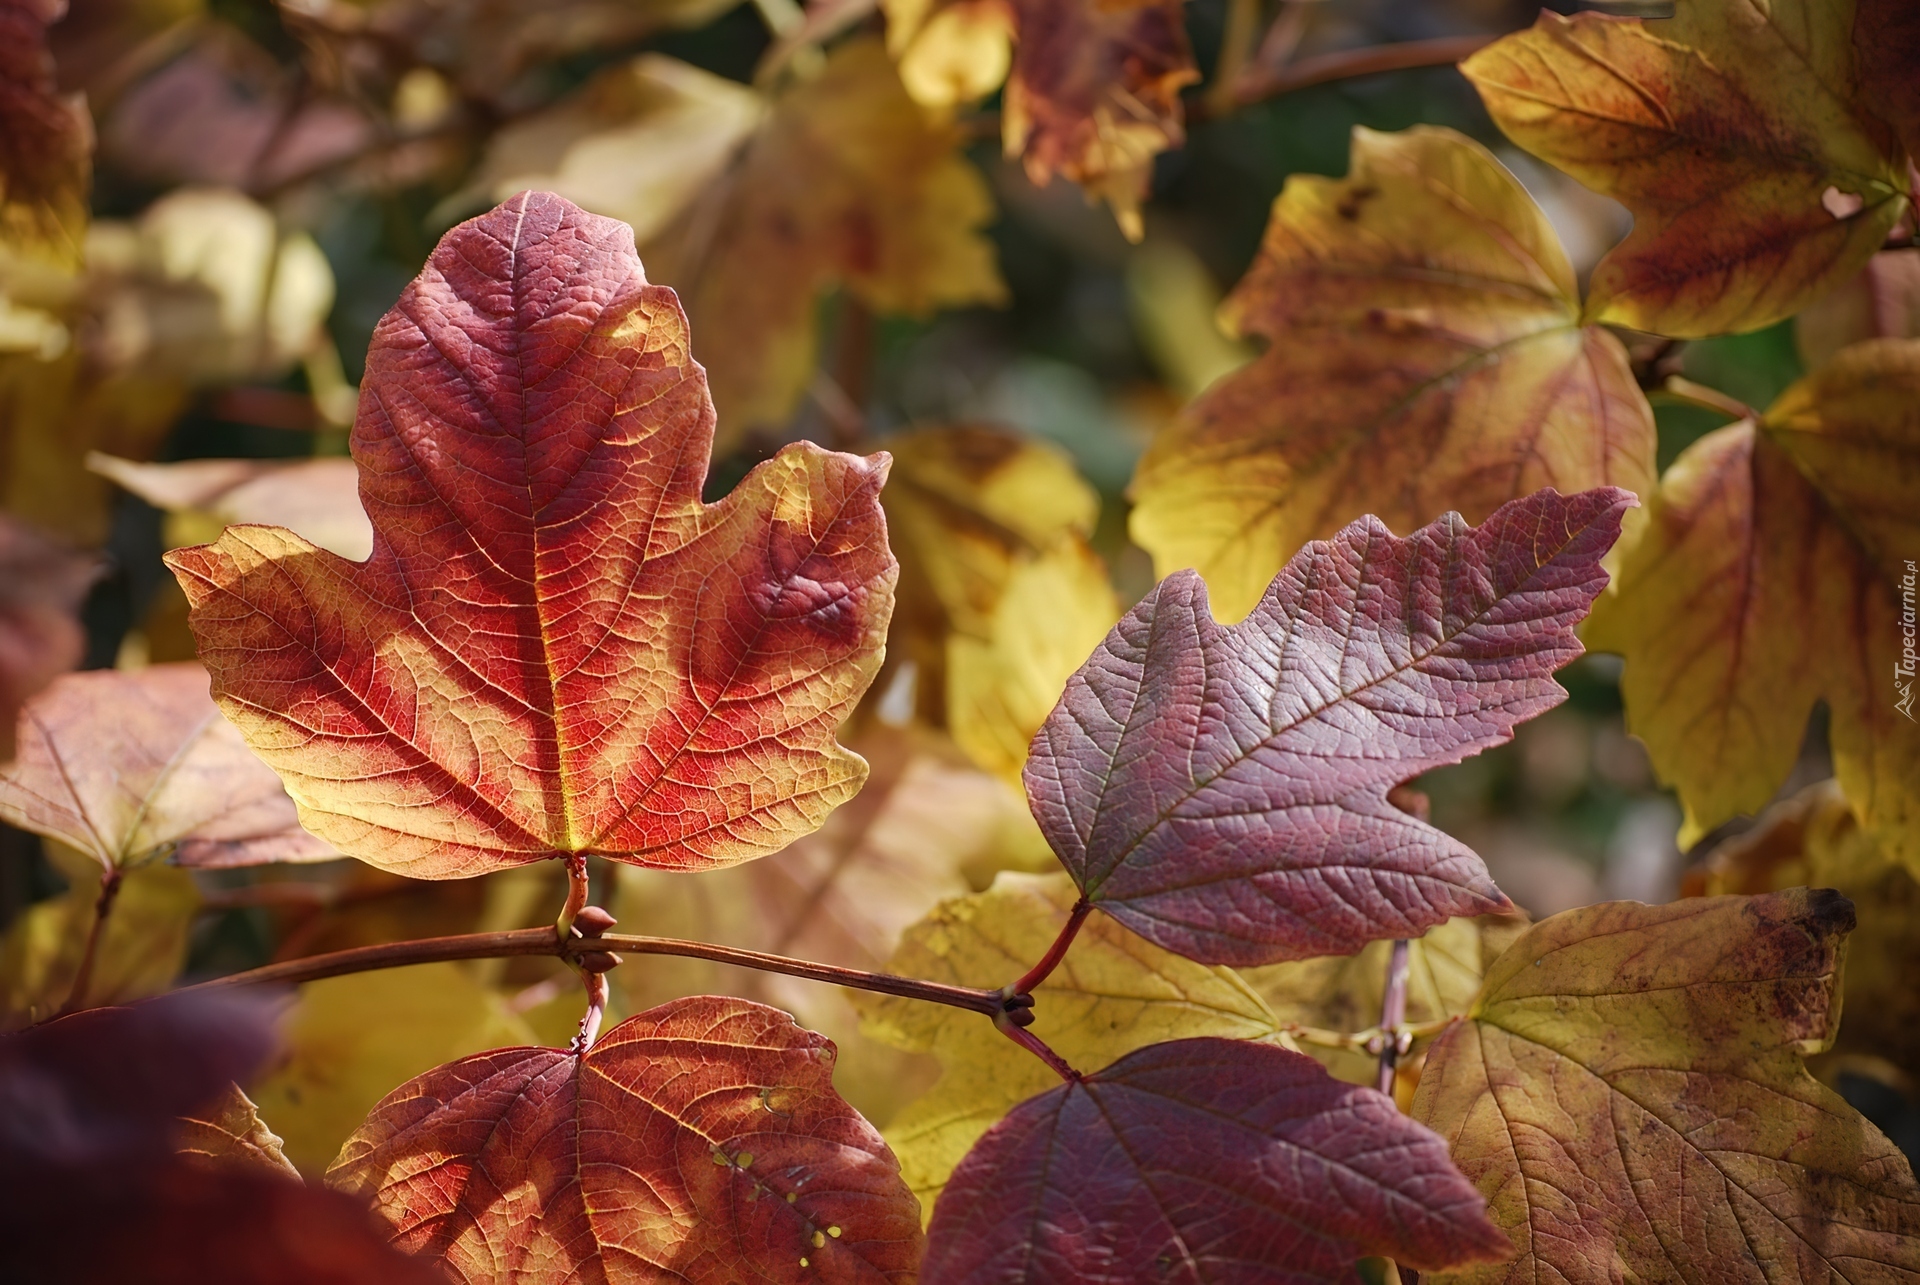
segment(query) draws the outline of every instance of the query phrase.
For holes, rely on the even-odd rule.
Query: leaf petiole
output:
[[[1063,959],[1091,910],[1093,904],[1083,895],[1074,905],[1067,920],[1054,941],[1043,956],[1026,974],[1006,988],[1003,993],[1010,999],[1029,994],[1046,980]]]
[[[95,907],[95,916],[62,1013],[73,1013],[84,1005],[98,953],[101,939],[121,885],[123,873],[118,867],[108,869],[103,876]]]

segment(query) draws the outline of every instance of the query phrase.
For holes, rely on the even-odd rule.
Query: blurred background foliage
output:
[[[81,471],[89,449],[134,461],[339,459],[370,334],[449,225],[507,195],[527,169],[559,172],[621,217],[693,202],[638,237],[655,279],[692,282],[695,357],[714,369],[750,350],[798,367],[799,398],[726,399],[710,498],[794,438],[901,454],[887,503],[905,578],[889,663],[849,736],[877,765],[867,793],[789,854],[702,881],[596,866],[595,879],[625,928],[878,964],[935,900],[984,887],[998,868],[1043,870],[1051,863],[1011,787],[1025,743],[995,731],[1038,721],[1016,706],[1053,695],[1006,664],[996,631],[1040,627],[1072,667],[1153,578],[1150,558],[1127,540],[1127,486],[1140,451],[1184,401],[1253,354],[1213,325],[1214,307],[1252,261],[1273,200],[1290,174],[1343,174],[1353,126],[1448,125],[1490,146],[1540,201],[1583,276],[1628,226],[1625,211],[1515,150],[1493,127],[1466,81],[1449,65],[1341,79],[1231,108],[1215,73],[1285,9],[1293,61],[1394,42],[1505,33],[1535,16],[1520,0],[1336,0],[1265,7],[1257,0],[1191,0],[1184,12],[1200,80],[1186,87],[1187,142],[1157,155],[1137,240],[1073,182],[1038,185],[999,148],[999,94],[854,156],[822,106],[776,136],[785,107],[883,18],[870,5],[658,0],[75,0],[48,32],[59,90],[84,95],[97,142],[83,266],[30,350],[0,358],[7,507],[106,559],[84,609],[87,668],[192,659],[183,600],[158,560],[165,547],[207,539],[224,520],[282,520],[351,484],[338,467],[275,490],[246,469],[144,476],[127,464]],[[1596,655],[1561,675],[1571,699],[1503,746],[1423,780],[1436,822],[1483,854],[1498,883],[1535,917],[1606,898],[1670,899],[1689,861],[1673,844],[1680,813],[1622,722],[1617,660]],[[557,867],[430,885],[339,862],[196,874],[197,898],[168,870],[142,876],[113,967],[127,996],[167,984],[139,959],[177,960],[188,978],[358,943],[546,922],[561,894]],[[505,1040],[565,1040],[579,1011],[576,983],[547,960],[347,977],[309,987],[286,1064],[256,1096],[296,1162],[312,1170],[387,1086],[460,1052]],[[778,258],[743,266],[744,285],[718,279],[759,218],[802,219],[843,170],[913,168],[952,143],[959,168],[924,178],[948,203],[928,212],[983,235],[991,259],[889,276],[884,247],[789,284]],[[685,961],[645,959],[616,973],[624,1010],[715,986],[784,1005],[843,1043],[842,1089],[880,1124],[932,1079],[932,1059],[864,1041],[845,1002],[816,988]],[[34,991],[66,923],[89,904],[96,872],[12,829],[0,851],[0,908],[15,991]],[[1668,369],[1762,407],[1802,372],[1790,323],[1686,346]],[[711,157],[758,125],[772,111],[748,192],[712,195]],[[1857,1103],[1913,1149],[1899,1074],[1849,1079]],[[1660,466],[1724,419],[1656,397]],[[817,343],[746,333],[756,306],[799,308]],[[1829,775],[1818,717],[1786,795]],[[848,31],[827,55],[804,43],[815,22]],[[771,52],[788,87],[761,104]],[[378,1036],[401,1028],[417,1035],[394,1055]],[[932,426],[972,426],[943,436],[901,437]],[[999,580],[970,599],[967,575]]]

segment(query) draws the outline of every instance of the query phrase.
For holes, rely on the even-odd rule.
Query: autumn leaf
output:
[[[0,816],[13,825],[49,836],[93,857],[106,870],[124,869],[167,854],[183,866],[220,867],[335,858],[336,851],[300,828],[292,804],[274,773],[251,751],[209,698],[206,672],[196,664],[170,664],[133,672],[98,670],[64,676],[27,704],[22,716],[18,757],[0,771]]]
[[[622,871],[612,909],[619,918],[618,931],[702,940],[872,971],[885,966],[905,930],[945,899],[965,894],[1001,864],[1021,856],[1014,837],[1025,831],[1038,859],[1052,862],[1019,797],[927,733],[876,726],[851,742],[875,767],[861,793],[834,813],[820,829],[766,859],[689,880],[667,871]],[[882,1124],[931,1080],[929,1062],[863,1036],[848,992],[808,981],[688,959],[658,957],[611,974],[612,986],[634,1012],[690,993],[728,993],[778,1007],[839,1045],[836,1087],[865,1117]],[[568,976],[565,993],[577,997],[579,985]]]
[[[1684,338],[1757,329],[1784,318],[1864,265],[1909,207],[1907,160],[1855,67],[1849,4],[1787,3],[1764,5],[1744,0],[1682,0],[1672,18],[1653,21],[1583,13],[1570,18],[1543,12],[1533,29],[1507,37],[1462,63],[1497,124],[1515,143],[1632,210],[1633,232],[1594,269],[1587,315],[1593,320]]]
[[[457,1281],[562,1281],[583,1274],[725,1283],[748,1271],[768,1279],[794,1279],[805,1267],[835,1281],[911,1281],[921,1247],[915,1205],[881,1139],[831,1088],[834,1046],[775,1010],[733,998],[694,997],[652,1009],[607,1032],[585,1055],[531,1048],[497,1050],[439,1068],[395,1090],[373,1112],[328,1173],[332,1184],[369,1198],[392,1224],[395,1244],[434,1259]]]
[[[238,1165],[249,1166],[298,1180],[298,1171],[282,1152],[282,1140],[269,1129],[259,1115],[257,1107],[237,1085],[230,1085],[225,1093],[197,1111],[181,1118],[178,1137],[179,1154],[212,1165]]]
[[[1391,943],[1376,940],[1352,955],[1321,957],[1247,970],[1241,975],[1283,1021],[1340,1033],[1363,1032],[1380,1024]],[[1524,914],[1449,919],[1409,943],[1404,1022],[1416,1027],[1466,1013],[1477,998],[1487,967],[1529,926]],[[1322,1063],[1335,1077],[1352,1084],[1374,1085],[1378,1078],[1379,1056],[1362,1050],[1303,1045],[1301,1049]],[[1425,1040],[1414,1043],[1412,1057],[1402,1057],[1401,1066],[1416,1066],[1427,1044]]]
[[[1292,552],[1369,512],[1396,530],[1412,529],[1451,509],[1479,522],[1501,504],[1546,486],[1569,492],[1609,484],[1644,494],[1654,481],[1654,424],[1618,338],[1584,321],[1574,271],[1545,213],[1486,149],[1449,129],[1421,126],[1395,135],[1355,128],[1348,177],[1292,176],[1275,202],[1260,256],[1220,311],[1227,329],[1268,339],[1267,352],[1202,394],[1150,447],[1134,475],[1132,532],[1163,576],[1188,565],[1201,571],[1224,621],[1245,615]]]
[[[1835,892],[1802,890],[1759,897],[1724,897],[1655,906],[1620,901],[1566,912],[1536,925],[1497,961],[1469,1020],[1449,1030],[1430,1051],[1412,1114],[1452,1141],[1453,1160],[1489,1199],[1489,1212],[1521,1250],[1515,1261],[1446,1278],[1473,1281],[1656,1279],[1896,1279],[1920,1271],[1920,1192],[1900,1151],[1804,1069],[1803,1056],[1830,1044],[1839,1016],[1840,951],[1853,922],[1852,906]]]
[[[15,755],[17,718],[24,702],[47,685],[56,675],[75,666],[84,654],[85,636],[76,614],[99,568],[94,560],[58,546],[25,524],[0,514],[0,770]]]
[[[1504,505],[1476,529],[1452,513],[1402,540],[1372,517],[1296,554],[1246,621],[1222,628],[1209,615],[1206,586],[1190,570],[1168,578],[1127,614],[1072,681],[1035,741],[1024,775],[1035,819],[1090,903],[1157,944],[1202,962],[1248,965],[1354,951],[1371,939],[1415,936],[1450,917],[1504,910],[1508,904],[1471,850],[1391,804],[1387,792],[1407,779],[1510,738],[1513,725],[1566,699],[1550,673],[1580,654],[1572,630],[1606,581],[1600,564],[1633,497],[1604,488],[1566,497],[1549,490]]]
[[[1856,274],[1814,300],[1794,318],[1794,337],[1799,356],[1809,369],[1822,364],[1852,344],[1874,338],[1920,338],[1920,251],[1910,249],[1879,252]]]
[[[983,1138],[943,1192],[928,1230],[927,1278],[955,1284],[1072,1281],[1119,1285],[1164,1281],[1175,1273],[1203,1282],[1353,1281],[1356,1258],[1385,1254],[1410,1267],[1431,1269],[1504,1258],[1511,1252],[1506,1237],[1486,1219],[1484,1202],[1448,1161],[1445,1141],[1400,1114],[1384,1094],[1336,1082],[1313,1060],[1281,1048],[1206,1037],[1157,1044],[1027,1102]]]
[[[1920,62],[1920,14],[1902,0],[1856,0],[1853,9],[1852,50],[1859,84],[1858,99],[1867,109],[1893,127],[1911,160],[1920,161],[1920,91],[1911,72]]]
[[[531,1042],[532,1033],[496,996],[457,964],[440,963],[325,979],[305,985],[285,1028],[285,1051],[252,1095],[282,1136],[284,1155],[304,1172],[318,1178],[373,1106],[399,1083],[450,1060],[502,1045]]]
[[[569,852],[597,852],[651,867],[700,870],[762,855],[809,831],[859,787],[866,765],[834,743],[833,732],[878,667],[895,575],[877,499],[886,457],[863,460],[800,443],[780,451],[715,506],[699,501],[714,419],[672,292],[646,284],[626,228],[549,195],[528,194],[451,232],[375,333],[352,443],[375,546],[370,561],[352,564],[276,527],[231,527],[216,544],[166,555],[193,605],[192,622],[224,709],[288,785],[307,828],[349,854],[415,877],[456,878]]]
[[[897,665],[913,663],[918,710],[932,724],[945,727],[979,765],[1016,783],[1030,741],[1071,675],[1120,614],[1104,565],[1086,542],[1099,515],[1100,498],[1060,450],[1004,430],[971,424],[915,430],[886,439],[896,461],[885,499],[890,537],[903,558],[900,600],[893,636]]]
[[[140,463],[96,452],[87,457],[87,467],[170,515],[163,536],[169,548],[212,542],[229,525],[271,522],[283,525],[314,544],[353,561],[364,561],[372,552],[373,534],[358,495],[358,469],[350,459],[320,458],[287,462],[249,459],[199,459],[173,463]]]
[[[1885,1060],[1909,1075],[1920,1075],[1920,995],[1911,983],[1920,960],[1920,882],[1868,836],[1834,780],[1809,787],[1768,809],[1755,827],[1716,846],[1698,867],[1694,895],[1760,894],[1804,886],[1835,889],[1853,901],[1858,923],[1849,937],[1843,989],[1845,1018],[1831,1047],[1835,1058],[1866,1057]]]
[[[1279,1022],[1247,984],[1229,970],[1197,964],[1154,946],[1106,917],[1090,918],[1058,967],[1035,991],[1033,1031],[1078,1069],[1096,1070],[1135,1050],[1181,1036],[1276,1038]],[[943,1065],[942,1079],[891,1123],[886,1135],[926,1217],[954,1168],[985,1132],[1022,1102],[1058,1082],[1048,1067],[967,1012],[863,993],[856,1000],[869,1034],[897,1047],[935,1054]],[[908,932],[888,967],[891,972],[970,987],[993,988],[1016,978],[1044,954],[1064,924],[1078,894],[1064,876],[1002,873],[986,892],[944,903]]]
[[[678,289],[703,343],[697,355],[709,370],[726,444],[754,426],[784,426],[815,373],[816,307],[823,294],[838,287],[876,314],[924,317],[941,308],[1002,303],[1007,298],[990,242],[980,233],[995,211],[983,177],[959,154],[963,134],[951,123],[931,121],[909,98],[878,40],[856,39],[834,47],[820,76],[796,84],[775,100],[768,118],[719,188],[694,203],[676,225],[646,246],[657,278]]]
[[[1723,427],[1694,443],[1669,468],[1651,502],[1645,532],[1624,556],[1617,585],[1599,601],[1583,636],[1590,647],[1627,657],[1622,683],[1629,729],[1645,741],[1657,773],[1676,788],[1687,815],[1679,839],[1683,849],[1735,814],[1758,812],[1770,800],[1797,757],[1816,700],[1828,705],[1836,775],[1867,827],[1891,853],[1920,873],[1920,742],[1901,710],[1899,585],[1920,542],[1920,408],[1920,340],[1878,340],[1852,346],[1785,392],[1764,415]]]
[[[161,994],[174,982],[187,960],[191,931],[202,902],[191,876],[183,870],[157,864],[126,871],[119,880],[108,917],[99,926],[82,1004],[123,1004]],[[72,999],[90,937],[95,933],[104,870],[91,856],[49,844],[52,863],[71,882],[68,892],[30,905],[9,924],[0,945],[0,1030],[19,1028],[58,1014]]]
[[[92,125],[83,98],[58,93],[45,29],[65,14],[65,0],[8,0],[0,6],[0,281],[13,260],[24,260],[70,273],[82,266],[82,244],[88,221],[91,178]]]

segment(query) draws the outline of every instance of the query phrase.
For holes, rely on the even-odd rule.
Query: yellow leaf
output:
[[[1244,980],[1261,995],[1281,1020],[1349,1035],[1377,1026],[1381,1019],[1391,941],[1372,941],[1357,954],[1345,957],[1324,957],[1242,970]],[[1477,996],[1487,968],[1529,925],[1523,915],[1451,919],[1409,943],[1408,982],[1404,1022],[1420,1026],[1466,1013]],[[1353,1084],[1376,1084],[1379,1057],[1356,1049],[1333,1049],[1302,1043],[1301,1049],[1323,1063],[1333,1075]],[[1427,1041],[1419,1041],[1404,1065],[1415,1065]]]
[[[1760,897],[1722,897],[1656,906],[1620,901],[1567,912],[1536,925],[1495,962],[1469,1020],[1451,1027],[1430,1052],[1411,1111],[1449,1141],[1453,1160],[1489,1200],[1489,1214],[1520,1251],[1514,1261],[1436,1277],[1460,1282],[1910,1279],[1920,1268],[1920,1191],[1900,1150],[1806,1071],[1803,1058],[1830,1045],[1838,1022],[1840,957],[1853,909],[1836,893],[1797,891]]]
[[[318,1177],[371,1108],[389,1092],[417,1074],[464,1055],[497,1047],[532,1043],[530,1031],[458,964],[439,963],[338,977],[306,984],[287,1024],[285,1059],[254,1091],[261,1113],[282,1131],[285,1156],[308,1177]]]
[[[1200,965],[1153,946],[1097,912],[1089,918],[1059,967],[1035,993],[1035,1032],[1080,1072],[1094,1072],[1134,1049],[1172,1039],[1205,1036],[1276,1039],[1279,1023],[1260,997],[1230,969]],[[934,1053],[944,1070],[936,1086],[896,1117],[886,1134],[927,1217],[953,1168],[981,1135],[1019,1102],[1058,1083],[1053,1072],[974,1013],[864,993],[857,998],[869,1034],[901,1048]],[[888,971],[965,986],[988,988],[1010,984],[1042,957],[1064,923],[1078,894],[1064,874],[1037,876],[1003,873],[988,891],[942,904],[907,934]]]
[[[1796,759],[1814,702],[1828,703],[1836,774],[1867,828],[1891,854],[1920,873],[1920,738],[1910,720],[1912,661],[1904,660],[1902,611],[1910,609],[1915,557],[1920,555],[1920,341],[1882,339],[1852,346],[1782,394],[1764,416],[1721,428],[1691,445],[1669,468],[1651,502],[1643,537],[1625,554],[1616,584],[1600,599],[1582,637],[1590,647],[1626,657],[1622,683],[1629,729],[1645,741],[1658,774],[1677,788],[1687,816],[1679,840],[1684,848],[1735,814],[1757,812],[1773,795]]]
[[[1129,309],[1143,346],[1166,382],[1182,400],[1194,398],[1217,380],[1247,364],[1255,356],[1251,344],[1226,337],[1217,321],[1221,290],[1199,257],[1178,241],[1149,239],[1128,258],[1126,279]]]
[[[1671,19],[1653,20],[1543,13],[1532,30],[1510,35],[1462,64],[1502,131],[1522,147],[1633,210],[1634,230],[1595,269],[1588,312],[1595,320],[1683,338],[1757,329],[1784,318],[1864,264],[1907,209],[1907,160],[1889,130],[1856,95],[1851,0],[1680,0]]]
[[[180,1154],[207,1164],[251,1166],[298,1179],[298,1171],[282,1151],[282,1140],[269,1129],[260,1116],[256,1106],[237,1085],[230,1085],[224,1094],[195,1115],[181,1118],[176,1149]]]
[[[767,108],[764,98],[750,88],[657,53],[606,69],[581,89],[547,109],[508,124],[492,137],[481,165],[463,193],[448,204],[493,205],[529,187],[555,191],[591,211],[626,221],[641,244],[660,232],[719,175],[761,122]]]
[[[986,97],[1005,82],[1013,57],[1012,15],[999,0],[964,0],[936,8],[927,0],[881,0],[887,19],[887,44],[897,61],[904,86],[917,103],[932,109],[950,109]]]
[[[201,901],[190,874],[177,868],[156,864],[125,871],[108,917],[102,927],[84,1000],[88,1006],[126,1002],[159,994],[171,984],[185,962],[191,924]],[[0,1028],[10,1029],[53,1016],[69,999],[88,938],[94,929],[103,868],[91,857],[49,845],[57,863],[73,884],[67,894],[30,906],[10,925],[0,949],[0,993],[5,999]]]
[[[1421,126],[1395,135],[1356,128],[1348,177],[1293,176],[1276,201],[1259,258],[1221,309],[1228,330],[1269,340],[1265,354],[1208,389],[1151,446],[1135,473],[1132,534],[1154,557],[1157,575],[1192,566],[1205,576],[1219,620],[1239,620],[1294,551],[1369,512],[1405,533],[1453,509],[1477,523],[1502,503],[1548,486],[1568,492],[1609,484],[1644,493],[1653,483],[1654,422],[1618,339],[1583,321],[1573,269],[1544,213],[1485,148],[1448,129]]]
[[[963,137],[951,123],[932,122],[908,96],[879,40],[857,39],[835,47],[819,77],[797,83],[780,98],[732,171],[690,207],[673,227],[641,248],[651,278],[676,288],[687,307],[718,410],[722,446],[752,427],[785,424],[815,372],[815,307],[824,292],[842,287],[875,313],[925,317],[940,308],[1005,301],[991,243],[979,231],[994,215],[993,203],[982,176],[958,153]]]

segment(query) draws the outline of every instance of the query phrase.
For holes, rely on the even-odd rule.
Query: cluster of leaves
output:
[[[96,13],[53,61],[45,0],[0,0],[0,362],[7,510],[84,548],[104,539],[108,479],[164,508],[198,660],[71,673],[92,563],[12,518],[0,530],[0,717],[21,716],[0,774],[0,817],[38,836],[71,886],[9,927],[0,1080],[7,1270],[91,1279],[1121,1282],[1381,1279],[1904,1279],[1920,1273],[1920,1192],[1905,1156],[1831,1087],[1850,1068],[1919,1075],[1903,974],[1919,948],[1920,744],[1910,725],[1912,558],[1920,552],[1920,297],[1912,241],[1920,32],[1891,0],[1682,0],[1672,20],[1545,15],[1461,67],[1513,143],[1634,211],[1634,231],[1582,279],[1552,220],[1495,153],[1452,129],[1355,130],[1346,178],[1290,177],[1221,323],[1266,345],[1204,385],[1155,437],[1133,477],[1131,530],[1161,578],[1125,612],[1095,545],[1101,499],[1057,450],[987,425],[916,427],[864,456],[791,440],[712,497],[715,458],[816,404],[865,445],[854,393],[820,368],[822,301],[843,347],[871,317],[1001,301],[988,184],[961,151],[995,90],[1004,144],[1036,184],[1058,172],[1105,200],[1137,241],[1157,155],[1183,143],[1181,88],[1198,78],[1181,5],[977,0],[871,5],[761,6],[775,36],[749,86],[649,49],[543,97],[542,70],[592,47],[715,20],[716,6],[568,0],[557,18],[485,3],[283,4],[278,30],[308,53],[297,79],[235,26],[157,8]],[[1711,851],[1680,902],[1595,904],[1530,923],[1407,783],[1499,744],[1558,703],[1581,642],[1622,655],[1626,716],[1683,805],[1689,845],[1778,795],[1816,702],[1829,710],[1834,775]],[[356,400],[325,330],[334,278],[316,243],[258,200],[325,176],[368,184],[464,166],[437,213],[498,205],[449,231],[374,330]],[[277,1062],[268,1004],[219,987],[130,1004],[173,985],[210,880],[266,870],[223,891],[329,902],[252,981],[309,981]],[[190,398],[297,370],[308,427],[351,424],[350,460],[146,462]],[[1663,374],[1676,343],[1798,319],[1812,370],[1761,410]],[[102,153],[177,189],[128,222],[88,221],[89,111],[96,90]],[[1660,471],[1652,386],[1728,414]],[[385,904],[439,880],[450,937],[399,941]],[[534,966],[510,1004],[459,960]],[[1300,18],[1287,9],[1261,56],[1283,60]]]

